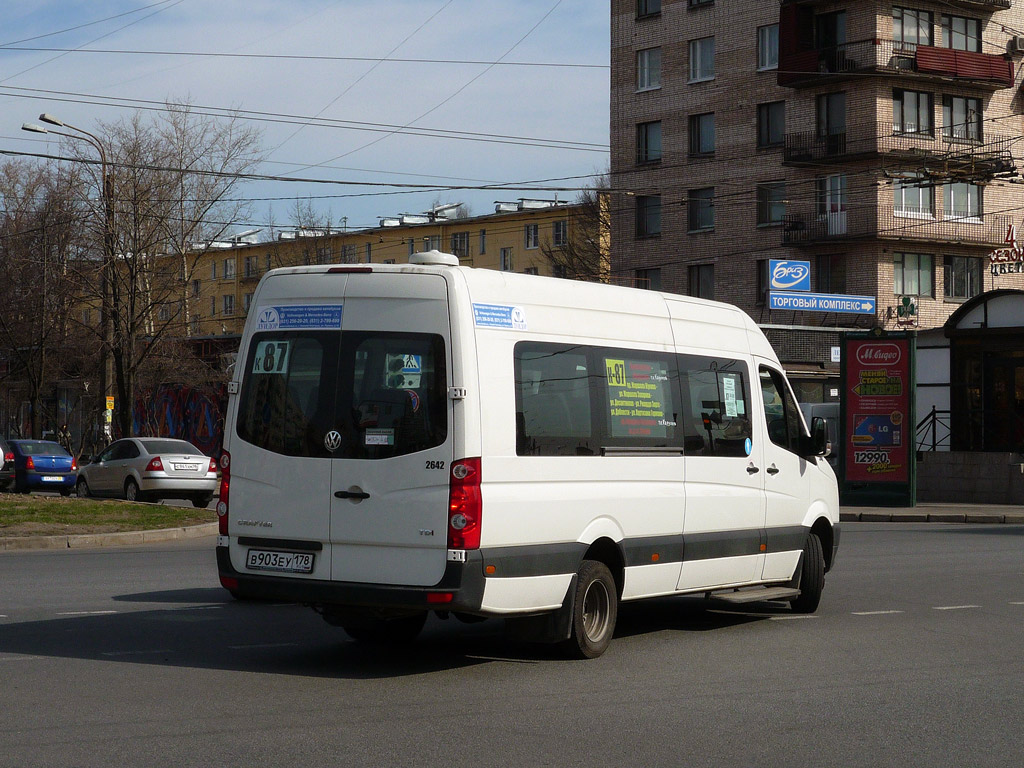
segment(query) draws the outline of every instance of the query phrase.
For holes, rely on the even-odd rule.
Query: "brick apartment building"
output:
[[[988,290],[1024,287],[1019,265],[993,273],[987,254],[1004,244],[1009,228],[1024,214],[1024,191],[1014,169],[1022,152],[1022,100],[1018,92],[1020,54],[1024,54],[1024,5],[1006,0],[947,0],[943,2],[826,2],[818,0],[611,0],[611,153],[612,197],[612,271],[615,278],[738,304],[765,328],[804,400],[831,400],[838,366],[829,362],[829,347],[839,344],[839,329],[875,326],[897,329],[901,304],[914,305],[919,329],[940,327],[963,302]],[[876,316],[771,310],[766,303],[769,258],[810,261],[813,291],[878,297]]]

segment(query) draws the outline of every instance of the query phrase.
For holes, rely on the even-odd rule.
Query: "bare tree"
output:
[[[81,257],[83,209],[81,203],[80,180],[75,169],[57,172],[55,168],[40,164],[14,161],[0,165],[0,278],[5,289],[0,294],[0,345],[8,357],[7,376],[21,382],[30,405],[30,433],[39,438],[46,418],[56,419],[56,414],[46,414],[43,407],[45,387],[55,379],[66,375],[71,361],[68,351],[72,344],[69,319],[77,302],[71,268]]]
[[[132,434],[132,408],[140,376],[168,338],[185,337],[191,329],[188,288],[200,258],[227,227],[245,213],[244,206],[229,195],[260,160],[259,134],[231,119],[221,121],[196,115],[186,106],[170,105],[164,113],[148,122],[139,114],[115,123],[101,123],[96,133],[106,150],[104,166],[91,165],[94,213],[90,217],[93,251],[104,255],[77,273],[85,295],[102,297],[107,321],[93,328],[112,358],[116,397],[115,416],[121,435]],[[86,152],[89,148],[73,141],[75,149]]]
[[[607,175],[603,175],[593,186],[581,192],[577,202],[577,207],[571,215],[566,239],[563,245],[555,245],[550,242],[542,243],[541,250],[552,266],[556,275],[571,279],[599,282],[607,282],[609,274],[610,215],[608,190],[609,182]]]

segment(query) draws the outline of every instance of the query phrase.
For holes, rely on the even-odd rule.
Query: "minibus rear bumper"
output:
[[[343,606],[406,610],[446,610],[470,613],[479,611],[483,602],[484,580],[481,552],[472,550],[466,551],[466,562],[449,562],[440,581],[429,587],[316,580],[239,572],[232,566],[228,546],[218,546],[216,550],[218,567],[222,585],[238,597],[273,600],[325,606]]]

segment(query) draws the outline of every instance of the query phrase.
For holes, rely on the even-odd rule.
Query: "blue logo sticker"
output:
[[[746,438],[744,443],[744,447],[745,453],[748,456],[752,453],[752,443],[750,438]]]
[[[522,307],[516,306],[473,303],[475,325],[479,327],[502,328],[521,330],[525,330],[527,326],[525,311]]]
[[[330,304],[328,305],[302,305],[263,307],[258,310],[257,317],[257,331],[296,329],[340,329],[342,317],[342,304]]]
[[[810,261],[800,261],[771,259],[769,263],[770,279],[770,290],[779,290],[809,291],[811,287],[810,282]]]

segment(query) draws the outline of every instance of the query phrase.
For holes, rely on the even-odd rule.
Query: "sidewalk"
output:
[[[868,507],[846,506],[841,507],[840,521],[881,522],[920,522],[943,523],[1000,524],[1024,524],[1024,506],[1012,505],[921,503],[914,507]]]
[[[136,531],[113,533],[56,535],[52,536],[31,536],[6,538],[0,538],[0,552],[17,550],[38,549],[80,549],[111,546],[129,546],[181,539],[189,539],[216,535],[219,525],[215,522],[193,526],[144,531]]]

